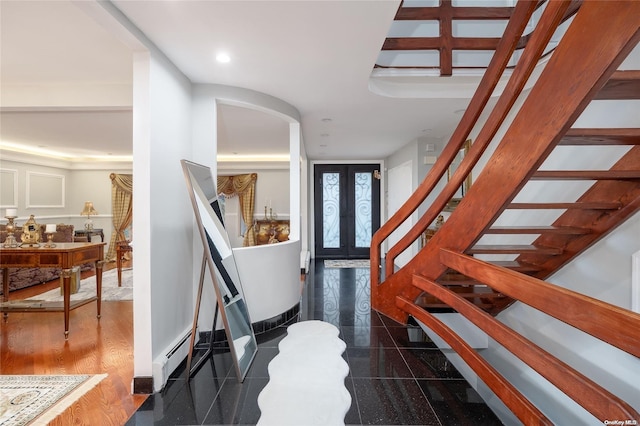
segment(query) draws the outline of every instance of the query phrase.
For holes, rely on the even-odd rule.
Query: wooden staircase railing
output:
[[[527,267],[525,259],[538,260],[539,256],[560,256],[561,246],[536,243],[520,247],[473,247],[505,209],[534,206],[512,204],[516,195],[531,178],[568,178],[568,173],[538,171],[539,167],[564,137],[575,120],[616,72],[617,67],[639,41],[637,2],[616,2],[615,7],[606,2],[588,1],[583,4],[546,66],[485,167],[451,216],[423,249],[404,268],[394,271],[394,257],[405,250],[439,214],[493,137],[513,104],[529,74],[570,2],[549,2],[542,17],[494,110],[490,114],[468,154],[441,194],[413,228],[388,252],[385,261],[385,281],[380,285],[380,246],[387,236],[415,210],[426,197],[449,164],[447,153],[452,143],[456,153],[460,142],[467,136],[468,120],[463,119],[433,170],[406,203],[372,238],[371,255],[372,307],[401,322],[406,322],[407,314],[395,306],[394,297],[400,294],[413,301],[421,292],[409,285],[414,273],[427,273],[432,280],[438,278],[447,269],[438,262],[437,248],[442,246],[462,252],[482,253],[513,253],[521,255],[517,263]],[[593,207],[613,209],[608,213],[621,211],[623,199],[598,199],[588,197],[575,203],[559,204],[553,207],[570,207],[567,216],[575,211],[602,215]],[[618,186],[622,178],[628,182],[637,182],[637,174],[632,165],[615,171],[570,173],[573,179],[608,178],[597,183],[604,186],[609,181]],[[467,110],[472,118],[476,116],[475,108],[482,108],[482,84]],[[610,25],[603,26],[596,16],[600,13],[607,16]],[[601,237],[603,232],[584,231],[594,241]],[[629,213],[637,207],[631,200],[627,200]],[[550,225],[558,229],[570,223]],[[573,224],[573,228],[593,228]],[[484,82],[491,83],[495,78],[486,78]],[[538,208],[550,208],[548,202]],[[525,2],[519,2],[514,13]],[[508,49],[499,52],[508,56]],[[503,233],[516,231],[502,229]]]
[[[629,405],[578,372],[496,321],[492,316],[517,299],[638,357],[640,353],[639,315],[540,281],[543,280],[640,209],[640,129],[570,129],[575,121],[593,99],[640,99],[640,72],[616,70],[640,39],[640,1],[587,1],[583,3],[540,76],[512,120],[487,163],[450,217],[413,259],[396,271],[394,259],[414,242],[436,218],[476,164],[505,121],[560,21],[575,1],[549,1],[511,77],[464,160],[417,224],[386,253],[384,271],[380,264],[382,244],[397,227],[404,222],[433,191],[474,126],[503,71],[531,11],[529,2],[519,1],[490,66],[459,125],[436,164],[407,202],[373,236],[371,246],[371,307],[404,324],[410,314],[441,336],[525,424],[547,424],[548,420],[457,335],[424,308],[451,310],[461,313],[599,419],[640,417]],[[541,166],[557,146],[595,146],[629,145],[630,149],[609,170],[540,170]],[[594,182],[576,201],[513,202],[527,183],[533,180]],[[496,221],[505,210],[561,210],[565,211],[549,225],[494,226]],[[477,244],[484,235],[539,235],[530,244]],[[487,263],[469,256],[512,254],[516,259]],[[591,319],[579,313],[590,312]]]
[[[449,166],[458,153],[476,123],[507,66],[508,62],[516,47],[519,38],[537,6],[534,2],[519,2],[515,9],[503,36],[474,96],[464,113],[461,121],[438,160],[424,180],[400,209],[385,223],[376,231],[372,238],[370,251],[371,267],[372,300],[375,308],[376,301],[382,298],[377,296],[381,269],[380,265],[381,247],[384,240],[411,215],[433,190],[447,171]],[[418,237],[435,218],[463,181],[460,172],[451,178],[452,183],[447,191],[451,193],[445,201],[439,200],[436,204],[437,208],[432,209],[426,213],[416,226],[398,243],[406,247]],[[387,278],[393,269],[393,260],[387,262]],[[461,164],[461,169],[464,165],[468,174],[470,169],[468,159],[466,164]],[[479,158],[480,152],[468,154],[469,159],[473,155]]]
[[[479,260],[450,250],[442,249],[439,254],[442,263],[491,287],[495,290],[527,304],[616,347],[635,356],[640,356],[640,336],[637,331],[640,320],[640,315],[598,300]],[[414,285],[438,298],[461,314],[567,395],[599,419],[640,419],[640,414],[628,404],[573,368],[542,349],[459,295],[424,277],[414,276]],[[396,303],[443,338],[464,360],[471,360],[470,365],[494,392],[500,392],[504,382],[484,373],[484,367],[475,369],[485,362],[473,349],[456,341],[452,331],[442,324],[430,313],[403,297],[399,297]],[[531,411],[519,405],[519,396],[515,400],[507,399],[506,404],[525,424],[530,424]]]

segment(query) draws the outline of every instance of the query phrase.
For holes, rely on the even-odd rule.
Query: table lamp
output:
[[[83,216],[87,216],[87,220],[84,225],[85,229],[85,230],[89,231],[93,230],[93,222],[90,218],[91,215],[97,215],[99,214],[95,209],[92,202],[88,201],[86,201],[84,205],[84,207],[81,213],[79,213]]]

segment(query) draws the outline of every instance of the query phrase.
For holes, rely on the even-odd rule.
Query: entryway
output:
[[[317,164],[314,168],[314,195],[315,211],[314,215],[315,233],[315,258],[347,259],[369,258],[371,236],[380,227],[380,164]]]

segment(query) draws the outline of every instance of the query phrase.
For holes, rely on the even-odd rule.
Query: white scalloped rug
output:
[[[133,278],[131,269],[122,270],[122,285],[118,288],[117,277],[117,269],[112,269],[103,273],[102,282],[102,301],[110,301],[133,300]],[[96,292],[96,284],[95,275],[82,280],[81,279],[79,292],[71,295],[71,300],[80,300],[95,296]],[[30,298],[26,300],[62,301],[62,297],[60,293],[60,289],[57,288]]]
[[[261,413],[258,425],[272,425],[276,426],[293,425],[344,425],[344,418],[351,405],[351,396],[343,383],[349,372],[349,367],[341,355],[347,346],[339,337],[339,330],[331,324],[315,320],[296,323],[287,328],[287,335],[279,344],[279,354],[268,364],[269,381],[258,397],[258,403]]]
[[[55,375],[47,376],[25,375],[0,375],[0,425],[4,426],[41,425],[46,425],[105,378],[108,374],[98,375]]]

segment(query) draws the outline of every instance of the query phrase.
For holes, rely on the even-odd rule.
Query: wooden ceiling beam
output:
[[[513,12],[514,7],[452,7],[451,18],[455,20],[509,20]],[[395,20],[439,20],[442,15],[439,7],[400,7],[396,13]]]
[[[403,37],[401,38],[387,38],[382,47],[382,51],[409,50],[438,50],[445,45],[442,38],[436,37]],[[471,38],[467,37],[457,38],[453,37],[450,41],[449,46],[454,50],[495,50],[500,39],[498,38]]]

